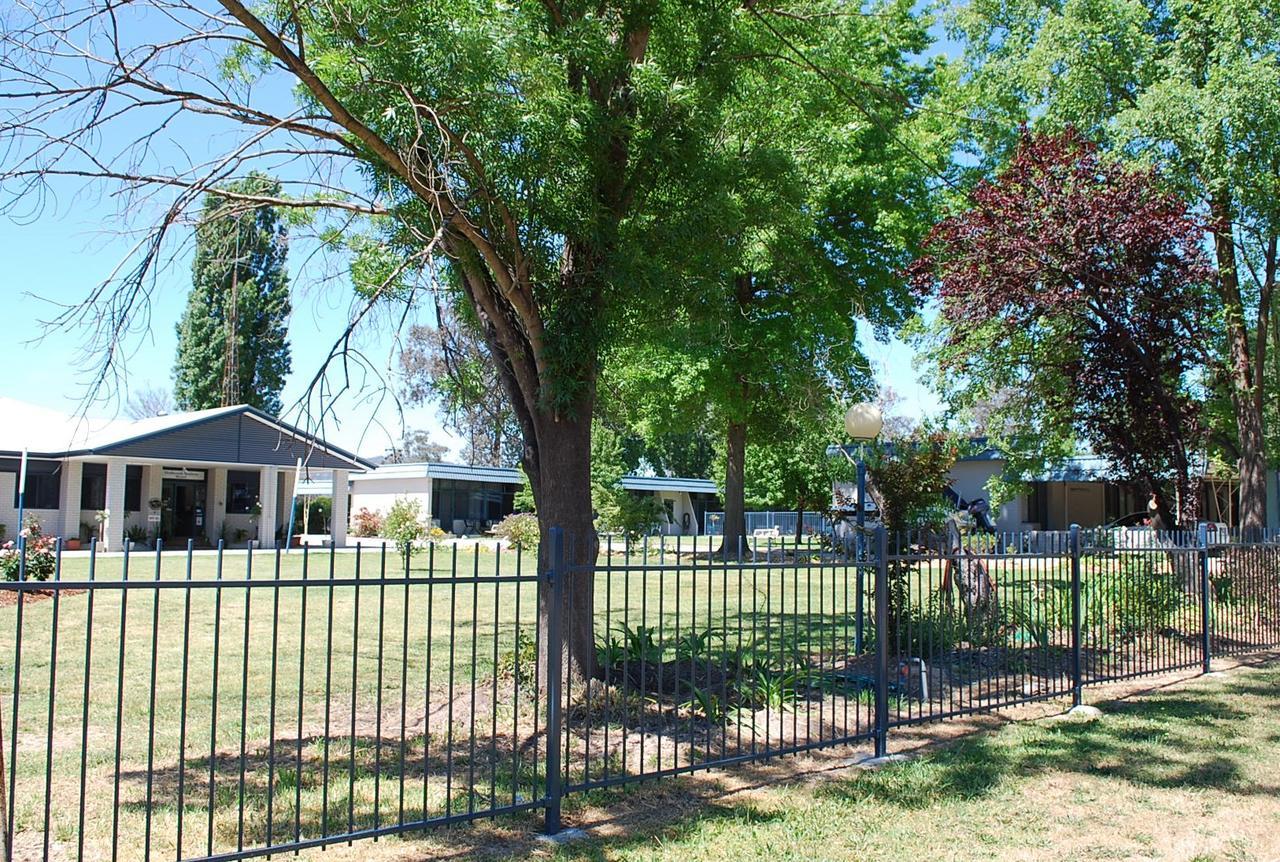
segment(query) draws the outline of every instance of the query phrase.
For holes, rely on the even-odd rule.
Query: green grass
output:
[[[532,798],[540,781],[530,746],[534,729],[527,675],[518,696],[511,669],[518,631],[526,645],[536,629],[536,583],[431,583],[426,579],[516,573],[516,554],[469,549],[416,555],[411,564],[414,586],[326,586],[327,577],[354,578],[357,555],[310,553],[303,593],[303,554],[280,555],[277,590],[274,552],[228,552],[222,576],[235,584],[248,576],[266,588],[100,590],[46,599],[24,605],[15,808],[18,831],[28,837],[43,824],[46,766],[52,767],[52,840],[76,848],[81,758],[85,752],[85,858],[109,858],[114,832],[124,858],[141,858],[148,800],[153,814],[151,846],[157,857],[174,856],[180,781],[184,792],[184,846],[189,853],[206,847],[210,769],[214,774],[213,849],[263,843],[269,827],[277,839],[300,825],[303,835],[359,828],[395,822],[403,802],[406,819],[485,807],[493,784],[502,798]],[[626,572],[622,556],[602,557],[594,595],[598,639],[647,624],[670,659],[681,641],[714,658],[758,655],[820,667],[840,666],[851,649],[854,580],[850,568],[828,562],[809,570],[769,563],[740,577],[731,567],[676,555],[669,540],[639,550],[660,572]],[[1053,601],[1058,620],[1069,571],[1058,561],[1011,560],[990,564],[1003,602]],[[11,710],[18,608],[0,606],[0,679],[6,759],[14,738]],[[926,562],[911,574],[917,599],[936,593],[942,567]],[[157,576],[166,583],[188,577],[185,553],[164,553]],[[217,556],[200,553],[191,559],[191,579],[206,582],[217,578]],[[157,578],[155,554],[133,555],[128,580]],[[117,582],[125,575],[121,556],[99,559],[94,579]],[[64,560],[63,580],[88,579],[88,559],[81,555]],[[377,573],[381,555],[366,550],[359,558],[363,578]],[[242,736],[244,740],[244,824],[239,823]],[[1108,570],[1088,568],[1086,583],[1103,583]],[[50,662],[55,611],[57,615],[57,670]],[[388,574],[402,572],[400,557],[388,551]],[[53,759],[46,762],[51,690]],[[519,560],[524,574],[533,574],[531,553]],[[273,821],[267,825],[268,789],[274,794]],[[88,654],[88,722],[83,721]],[[185,761],[181,760],[185,690]],[[155,777],[148,797],[148,766]],[[120,807],[114,806],[118,771]]]
[[[972,736],[953,745],[878,771],[779,777],[745,775],[680,783],[574,803],[569,820],[595,826],[604,837],[554,853],[555,860],[749,860],[946,859],[950,860],[1109,859],[1213,860],[1232,862],[1280,859],[1280,773],[1280,667],[1234,672],[1226,679],[1203,679],[1102,706],[1105,717],[1093,724],[1030,722]],[[608,808],[643,812],[611,830]],[[522,858],[529,854],[522,849],[494,856]]]
[[[113,834],[125,858],[138,856],[145,844],[146,810],[152,810],[151,847],[161,857],[175,854],[179,791],[183,793],[184,848],[188,853],[208,847],[211,769],[214,851],[266,840],[268,789],[273,794],[272,836],[311,835],[392,823],[400,817],[402,779],[408,820],[477,808],[535,794],[531,684],[526,672],[519,695],[510,670],[518,634],[526,645],[536,631],[536,583],[432,583],[427,579],[515,574],[517,555],[470,549],[416,555],[410,564],[414,585],[327,586],[327,579],[355,577],[356,554],[310,554],[304,581],[302,554],[277,555],[228,553],[223,564],[224,587],[215,588],[217,557],[201,553],[190,560],[195,589],[101,589],[23,604],[15,804],[17,832],[30,834],[43,828],[46,766],[52,770],[52,839],[74,849],[78,840],[81,754],[85,754],[86,857],[109,857]],[[597,578],[596,604],[601,636],[646,621],[657,629],[670,655],[689,634],[717,630],[717,656],[740,646],[725,624],[749,611],[754,629],[736,628],[758,650],[819,657],[837,645],[836,601],[852,602],[849,588],[837,596],[835,566],[784,578],[782,566],[739,584],[729,571],[655,549],[648,561],[668,567],[647,577],[618,569]],[[18,607],[0,607],[0,688],[5,694],[6,755],[14,736],[9,694],[13,691]],[[185,553],[166,553],[133,555],[127,580],[177,582],[188,577]],[[118,584],[126,575],[122,556],[98,559],[93,579]],[[60,577],[73,583],[89,578],[87,557],[67,557]],[[377,573],[380,555],[366,552],[359,557],[363,578]],[[394,553],[387,555],[388,575],[399,576],[402,564]],[[53,759],[46,761],[52,691]],[[55,612],[58,620],[56,673],[51,664]],[[522,571],[531,576],[533,559],[524,554]],[[237,816],[244,793],[245,822]]]

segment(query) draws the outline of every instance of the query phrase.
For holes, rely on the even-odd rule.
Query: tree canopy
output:
[[[123,6],[27,7],[4,24],[6,92],[4,187],[26,199],[62,178],[87,178],[155,195],[165,203],[136,261],[66,319],[90,321],[111,369],[122,354],[112,349],[144,311],[149,282],[165,236],[205,191],[239,206],[271,205],[332,214],[331,237],[369,236],[362,246],[347,239],[363,300],[333,350],[339,389],[351,385],[350,333],[380,301],[414,299],[429,279],[472,311],[524,438],[522,456],[544,532],[555,524],[580,537],[571,546],[578,564],[594,559],[590,482],[591,428],[602,362],[638,323],[702,295],[721,309],[737,274],[777,293],[776,314],[794,313],[825,285],[810,278],[804,254],[788,256],[793,269],[756,267],[757,250],[786,248],[799,225],[820,266],[876,274],[883,270],[863,245],[842,246],[843,229],[892,235],[894,221],[877,214],[915,199],[899,148],[903,135],[885,115],[914,115],[922,89],[909,73],[929,38],[908,0],[884,0],[853,11],[835,0],[769,5],[637,0],[508,4],[485,0],[440,3],[355,0],[339,4],[245,4],[239,0],[155,0]],[[218,132],[206,138],[223,152],[176,167],[153,152],[145,130],[167,128],[180,119]],[[577,673],[593,673],[592,577],[575,571],[565,627]],[[279,195],[233,193],[225,181],[258,165],[283,163],[289,182]],[[750,204],[772,212],[777,235],[755,217],[750,237],[734,227],[737,201],[751,199],[750,181],[768,181],[774,166],[786,180]],[[828,118],[806,135],[796,117]],[[319,374],[312,388],[333,392]],[[841,300],[839,314],[860,310]]]
[[[978,184],[967,209],[940,222],[929,235],[926,253],[911,267],[917,288],[939,296],[944,343],[940,352],[943,369],[961,382],[961,402],[974,403],[1002,391],[1001,411],[1012,434],[994,435],[1003,450],[1027,456],[1066,449],[1078,437],[1112,462],[1124,477],[1155,492],[1172,479],[1183,505],[1180,517],[1195,520],[1197,499],[1191,473],[1202,443],[1199,407],[1190,389],[1191,375],[1206,361],[1204,307],[1212,275],[1201,232],[1180,196],[1160,188],[1151,170],[1131,169],[1104,157],[1092,143],[1071,130],[1061,135],[1028,134],[995,179]]]
[[[183,316],[177,326],[178,342],[174,373],[174,401],[181,410],[196,410],[245,403],[277,416],[281,411],[281,394],[292,365],[287,331],[291,306],[287,269],[287,231],[278,211],[272,206],[244,207],[230,206],[223,195],[207,194],[195,233],[195,252],[192,268],[192,286]],[[227,193],[271,197],[280,195],[280,183],[257,173],[245,179],[227,184]]]
[[[1242,516],[1245,527],[1262,527],[1265,509],[1264,384],[1274,302],[1280,211],[1280,65],[1276,61],[1280,24],[1270,0],[1013,0],[997,3],[984,0],[961,5],[952,19],[952,32],[965,46],[966,86],[958,98],[976,114],[971,144],[988,166],[1006,160],[1016,144],[1018,124],[1027,122],[1044,131],[1073,125],[1119,157],[1159,167],[1161,178],[1208,220],[1217,271],[1211,309],[1219,318],[1212,344],[1217,351],[1218,375],[1232,409],[1222,417],[1215,437],[1240,467]]]

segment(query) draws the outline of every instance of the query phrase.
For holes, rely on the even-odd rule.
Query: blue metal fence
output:
[[[1078,703],[1089,684],[1186,668],[1208,669],[1211,658],[1280,646],[1280,544],[1273,535],[1137,534],[1079,530],[1028,537],[918,533],[890,536],[877,528],[861,543],[815,534],[801,543],[760,537],[727,555],[716,538],[626,541],[554,533],[543,552],[430,546],[405,559],[392,550],[229,552],[63,553],[59,544],[17,549],[15,580],[0,582],[0,788],[8,805],[0,825],[48,858],[233,860],[412,832],[481,817],[542,808],[548,831],[560,829],[560,804],[567,794],[832,746],[865,743],[884,753],[893,728],[1056,697]]]

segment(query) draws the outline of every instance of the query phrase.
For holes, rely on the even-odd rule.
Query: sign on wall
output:
[[[183,467],[184,468],[162,468],[162,479],[169,479],[193,481],[204,481],[206,477],[206,471],[202,470],[195,470]]]

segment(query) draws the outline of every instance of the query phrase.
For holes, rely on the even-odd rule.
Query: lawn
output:
[[[16,682],[21,690],[16,736],[10,706],[3,713],[6,753],[16,765],[15,818],[20,837],[41,832],[46,804],[51,816],[50,841],[91,858],[174,857],[181,810],[184,854],[369,828],[529,800],[541,785],[532,658],[536,627],[536,586],[531,557],[472,548],[415,555],[410,567],[411,584],[328,584],[333,579],[374,579],[382,566],[381,552],[308,554],[294,553],[226,553],[219,587],[217,555],[173,553],[132,555],[126,580],[175,585],[189,577],[194,588],[103,588],[35,600],[18,606],[0,606],[0,687],[7,705]],[[763,570],[749,580],[655,547],[646,560],[656,568],[643,575],[610,556],[597,580],[596,602],[601,640],[647,625],[668,648],[689,632],[726,629],[751,602],[760,650],[786,641],[789,649],[835,648],[829,617],[852,590],[836,568]],[[126,579],[123,556],[98,559],[92,579],[112,586]],[[81,583],[91,577],[87,556],[64,559],[61,580]],[[385,558],[388,578],[403,576],[401,559],[393,551]],[[522,581],[486,581],[519,573]],[[15,635],[22,632],[20,660]]]
[[[541,781],[531,657],[536,629],[536,591],[531,556],[474,549],[441,550],[412,559],[412,584],[328,586],[328,579],[373,578],[382,566],[381,552],[309,554],[304,578],[302,553],[227,553],[220,588],[216,555],[181,553],[134,555],[127,580],[197,581],[195,589],[96,589],[23,605],[20,677],[14,678],[19,608],[0,606],[0,671],[6,758],[16,750],[15,815],[20,839],[39,841],[46,804],[53,820],[49,838],[74,858],[83,837],[85,858],[143,858],[148,845],[156,858],[174,858],[181,810],[185,854],[370,827],[532,799]],[[624,643],[643,626],[668,659],[685,649],[701,650],[710,664],[758,658],[801,665],[809,707],[787,710],[793,728],[833,721],[849,694],[824,687],[824,674],[842,669],[853,650],[854,570],[827,558],[808,568],[764,558],[745,572],[673,553],[671,545],[654,544],[630,561],[603,548],[595,595],[597,636]],[[697,716],[681,709],[682,724],[653,725],[654,713],[672,709],[645,703],[616,712],[611,704],[575,724],[578,744],[594,746],[598,765],[645,736],[632,770],[668,765],[698,749]],[[1011,638],[1061,637],[1062,597],[1070,572],[1060,560],[1010,559],[989,564],[1002,602],[1024,608],[1043,625],[1023,618]],[[941,579],[941,566],[926,561],[911,573],[913,603],[924,615]],[[93,578],[115,584],[124,576],[121,556],[100,559]],[[89,578],[87,557],[66,558],[61,578],[78,582]],[[1089,566],[1083,578],[1100,587],[1118,580],[1114,567]],[[16,681],[22,692],[15,738],[9,702]],[[942,648],[917,631],[911,636],[920,652]],[[1029,642],[996,655],[1004,662],[1036,646]],[[385,559],[389,578],[404,573],[393,551]],[[702,751],[713,750],[714,735],[703,723]],[[497,583],[484,579],[519,572],[527,579]],[[55,613],[58,633],[56,665],[50,660]],[[1011,683],[1040,685],[1021,669]],[[378,854],[412,845],[383,841]],[[1004,696],[988,684],[979,694]]]
[[[587,826],[599,837],[551,854],[523,847],[503,849],[504,834],[492,832],[487,853],[483,837],[465,839],[468,850],[493,858],[547,857],[564,862],[584,860],[772,860],[957,860],[1155,859],[1188,862],[1267,862],[1280,856],[1280,668],[1272,665],[1232,670],[1228,675],[1162,685],[1124,701],[1102,702],[1103,719],[1089,724],[1034,721],[982,732],[874,772],[830,768],[830,762],[803,764],[790,774],[738,772],[575,801],[568,815],[570,822]],[[419,858],[449,851],[448,843],[434,841]]]

